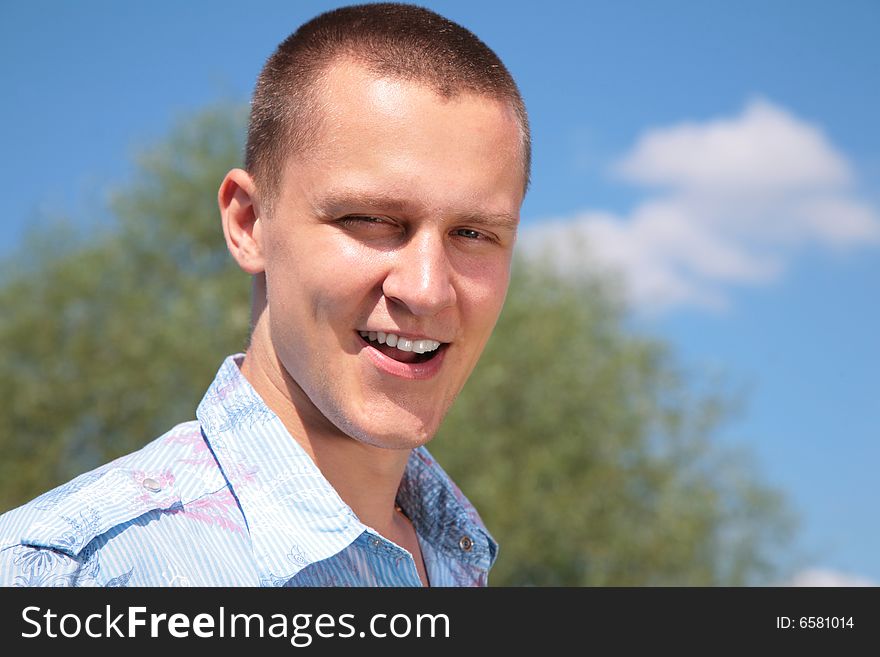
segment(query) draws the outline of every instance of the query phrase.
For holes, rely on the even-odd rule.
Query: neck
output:
[[[269,407],[280,419],[291,435],[306,452],[343,500],[363,523],[391,540],[400,532],[400,519],[395,510],[395,499],[411,450],[386,449],[370,445],[346,435],[319,411],[299,386],[289,375],[272,350],[266,348],[267,327],[258,321],[240,371]]]
[[[343,500],[349,505],[360,520],[387,538],[394,540],[399,520],[396,516],[395,503],[397,493],[406,465],[411,450],[388,450],[364,444],[348,437],[327,440],[312,440],[310,445],[313,460]]]

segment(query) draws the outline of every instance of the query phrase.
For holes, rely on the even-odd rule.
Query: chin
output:
[[[358,441],[377,447],[387,449],[414,449],[428,443],[435,435],[439,427],[439,421],[432,418],[428,423],[414,416],[405,414],[394,417],[380,418],[369,418],[362,422],[353,422],[339,427],[347,434]]]

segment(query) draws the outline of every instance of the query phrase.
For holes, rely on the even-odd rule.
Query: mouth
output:
[[[448,344],[428,338],[420,339],[414,339],[392,333],[387,333],[379,331],[358,331],[358,334],[366,344],[396,362],[411,365],[417,365],[427,363],[435,359],[444,351]]]
[[[411,381],[426,381],[435,378],[441,371],[445,356],[450,344],[431,339],[414,338],[388,333],[365,331],[355,331],[362,346],[362,353],[373,366],[386,375]]]

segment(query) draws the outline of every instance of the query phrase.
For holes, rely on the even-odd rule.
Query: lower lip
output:
[[[426,380],[434,377],[439,371],[445,356],[446,347],[441,347],[438,354],[428,361],[420,363],[404,363],[393,359],[373,347],[359,335],[358,336],[364,347],[363,351],[375,366],[381,371],[390,375],[409,380]]]

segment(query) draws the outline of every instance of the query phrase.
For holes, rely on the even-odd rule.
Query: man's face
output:
[[[270,334],[275,354],[292,381],[291,394],[309,399],[309,414],[299,413],[307,429],[339,431],[369,444],[393,448],[410,448],[429,441],[475,365],[499,315],[508,285],[510,263],[524,187],[520,132],[511,109],[484,96],[464,95],[446,100],[418,84],[377,77],[357,65],[340,65],[330,70],[322,97],[323,123],[314,149],[291,158],[284,170],[271,217],[261,219],[261,240],[265,263]]]

